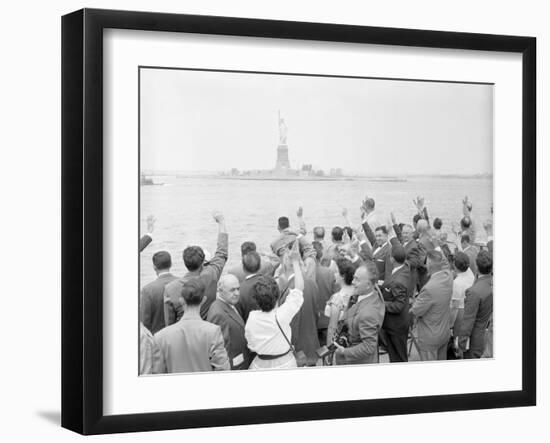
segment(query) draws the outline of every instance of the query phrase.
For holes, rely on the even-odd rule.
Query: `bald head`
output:
[[[239,290],[240,284],[236,276],[229,274],[225,274],[219,279],[217,287],[217,294],[220,299],[225,302],[231,305],[235,305],[239,300]]]
[[[420,219],[417,224],[416,228],[419,233],[423,233],[427,232],[429,227],[428,222],[424,219]]]

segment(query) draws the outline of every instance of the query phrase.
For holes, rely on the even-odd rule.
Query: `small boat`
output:
[[[154,183],[154,182],[151,178],[147,178],[145,175],[141,175],[140,178],[140,185],[143,186],[162,185],[165,183]]]

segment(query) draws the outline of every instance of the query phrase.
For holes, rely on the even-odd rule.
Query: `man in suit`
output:
[[[170,254],[166,251],[159,251],[153,255],[152,260],[157,279],[143,287],[141,293],[140,312],[141,320],[146,328],[153,334],[165,327],[164,308],[164,291],[167,284],[176,279],[170,272],[172,264]]]
[[[331,269],[321,264],[321,262],[323,255],[323,245],[318,241],[314,241],[312,244],[316,252],[315,280],[317,285],[318,290],[316,294],[316,304],[318,315],[317,330],[320,343],[326,343],[327,331],[329,320],[329,318],[324,314],[326,305],[331,296],[340,289],[336,283],[335,274]]]
[[[405,250],[402,245],[394,245],[391,250],[392,272],[391,276],[386,280],[381,288],[385,304],[385,315],[381,333],[383,334],[389,356],[390,362],[404,362],[408,361],[407,348],[407,341],[410,321],[409,316],[409,296],[410,272],[408,264],[405,261],[406,257]]]
[[[214,213],[214,219],[218,225],[218,232],[217,249],[213,258],[206,263],[203,249],[198,246],[188,246],[183,252],[183,257],[184,263],[189,272],[179,279],[174,280],[166,285],[164,296],[165,320],[167,326],[176,322],[183,316],[183,306],[180,302],[180,295],[184,282],[199,276],[205,286],[205,301],[201,306],[201,317],[205,320],[210,306],[216,298],[217,284],[227,260],[228,256],[228,236],[226,230],[224,216],[220,213]]]
[[[211,305],[207,316],[207,321],[220,326],[222,331],[225,347],[228,354],[230,366],[232,370],[248,369],[251,359],[244,333],[245,331],[245,322],[238,312],[235,306],[239,299],[239,282],[237,278],[231,274],[226,274],[219,279],[217,298]]]
[[[426,258],[424,249],[422,248],[414,237],[415,230],[411,225],[405,224],[402,228],[402,243],[405,250],[407,262],[409,264],[410,274],[410,280],[408,288],[408,291],[411,297],[414,296],[415,291],[418,286],[422,287],[428,279],[425,263]]]
[[[428,252],[434,250],[435,246],[433,241],[429,232],[429,225],[428,221],[424,219],[420,219],[417,223],[416,227],[418,234],[418,243],[422,245],[425,251]]]
[[[379,332],[384,320],[385,306],[383,298],[375,287],[377,279],[377,269],[373,262],[366,262],[355,271],[352,284],[355,289],[355,295],[351,297],[343,320],[349,334],[349,346],[345,348],[334,342],[335,348],[336,365],[378,363],[378,346]]]
[[[413,303],[411,311],[417,317],[417,328],[419,352],[422,361],[435,360],[447,360],[447,347],[451,331],[451,322],[450,309],[453,287],[453,279],[452,272],[444,267],[445,261],[441,252],[434,250],[427,253],[427,267],[430,277],[428,281],[420,291]]]
[[[460,335],[465,338],[469,338],[469,350],[465,352],[464,358],[480,358],[485,350],[486,342],[486,331],[491,321],[492,324],[493,304],[493,285],[492,272],[493,264],[492,255],[487,251],[481,251],[476,257],[479,276],[471,288],[467,290],[464,303],[464,313]]]
[[[175,323],[159,331],[154,337],[154,341],[160,351],[153,363],[153,373],[167,373],[202,372],[216,370],[230,370],[230,365],[221,329],[218,325],[213,324],[201,319],[201,308],[206,301],[206,287],[201,277],[197,276],[186,281],[182,286],[179,303],[183,305],[183,316]]]
[[[279,263],[278,259],[275,258],[271,260],[266,256],[261,256],[261,264],[258,273],[262,275],[273,276],[276,269],[280,263]],[[246,276],[246,272],[243,266],[242,261],[229,268],[227,268],[226,272],[235,276],[241,284],[243,282]],[[256,244],[251,241],[247,241],[241,244],[241,257],[244,257],[248,252],[257,252]]]
[[[475,277],[478,273],[476,261],[479,251],[476,246],[471,243],[471,238],[469,234],[461,234],[461,247],[464,253],[468,256],[470,264],[470,268]]]
[[[390,258],[391,258],[391,245],[388,239],[388,232],[386,226],[382,225],[375,229],[376,246],[372,254],[377,268],[379,279],[379,284],[381,284],[388,279],[391,275],[392,266]]]
[[[258,281],[262,274],[260,273],[261,265],[261,259],[259,255],[256,251],[250,251],[242,257],[242,263],[245,273],[245,277],[240,286],[240,294],[239,299],[235,306],[240,315],[243,319],[245,323],[248,319],[249,313],[254,310],[258,310],[259,308],[253,296],[253,286]]]

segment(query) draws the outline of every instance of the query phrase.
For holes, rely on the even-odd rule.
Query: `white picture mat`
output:
[[[509,200],[521,209],[522,158],[521,153],[521,56],[516,54],[345,44],[118,30],[107,30],[104,34],[104,402],[104,414],[122,414],[181,410],[399,397],[512,390],[521,389],[521,270],[522,241],[507,242],[506,251],[495,247],[495,360],[459,361],[303,369],[286,371],[258,372],[249,371],[208,374],[187,374],[138,377],[138,259],[136,255],[138,204],[138,65],[299,73],[485,82],[495,82],[494,191],[495,237],[506,239],[504,232],[521,232],[521,216],[510,213]]]

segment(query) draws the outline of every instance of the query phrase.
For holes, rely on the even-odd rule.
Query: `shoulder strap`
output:
[[[286,335],[281,327],[277,317],[277,313],[275,311],[275,320],[277,325],[283,336],[289,345],[292,351],[294,351],[294,348]]]

